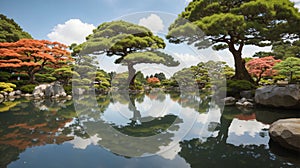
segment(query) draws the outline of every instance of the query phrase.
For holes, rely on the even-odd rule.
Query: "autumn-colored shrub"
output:
[[[264,77],[269,77],[273,76],[277,74],[277,71],[274,69],[273,68],[277,63],[281,62],[281,60],[277,60],[272,56],[267,56],[269,57],[257,58],[253,59],[246,63],[246,66],[250,75],[255,78],[256,85],[257,84],[259,84],[260,80]]]

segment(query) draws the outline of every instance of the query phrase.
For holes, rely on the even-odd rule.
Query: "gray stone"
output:
[[[14,97],[15,96],[15,92],[13,91],[9,93],[8,96],[9,97]]]
[[[292,118],[290,119],[282,119],[275,122],[270,126],[269,131],[270,136],[272,139],[273,140],[278,143],[285,148],[300,152],[300,119]]]
[[[247,99],[243,97],[243,98],[238,101],[238,102],[242,103],[247,102]]]
[[[64,88],[61,86],[59,82],[52,82],[54,83],[47,84],[43,84],[36,87],[35,88],[33,92],[33,95],[36,97],[56,97],[54,98],[61,97],[65,97],[66,95]]]
[[[4,95],[0,94],[0,99],[4,99],[5,98]]]
[[[23,96],[28,97],[32,97],[34,95],[27,93]]]
[[[294,85],[287,85],[283,87],[273,85],[271,86],[265,86],[257,89],[255,93],[255,102],[258,104],[264,105],[265,106],[280,107],[296,109],[300,109],[300,90],[299,86],[292,84]]]
[[[228,106],[235,105],[236,101],[237,100],[233,97],[228,97],[224,98],[225,107],[226,106]]]
[[[19,90],[16,90],[15,93],[15,95],[21,95],[23,93]]]
[[[3,97],[7,97],[8,95],[8,93],[6,92],[1,93],[5,96]]]

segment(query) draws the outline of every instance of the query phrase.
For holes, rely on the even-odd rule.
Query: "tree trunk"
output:
[[[128,63],[128,77],[127,82],[128,86],[134,86],[134,83],[136,75],[136,70],[134,68],[132,63]]]
[[[33,71],[29,71],[28,73],[29,79],[29,83],[33,84],[35,82],[35,78],[34,73]]]
[[[235,74],[233,78],[233,79],[242,80],[246,80],[254,84],[255,83],[254,81],[248,72],[245,66],[245,62],[242,58],[242,52],[241,54],[242,48],[241,48],[238,50],[235,49],[233,44],[231,45],[229,45],[229,49],[232,54],[234,58],[235,64]]]

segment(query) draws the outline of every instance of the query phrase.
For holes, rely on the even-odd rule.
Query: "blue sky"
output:
[[[127,21],[132,21],[136,23],[147,27],[163,35],[167,32],[168,24],[175,19],[177,15],[181,13],[191,0],[75,0],[0,0],[0,13],[14,19],[24,30],[28,32],[36,39],[46,39],[54,41],[58,41],[66,44],[77,43],[82,43],[87,35],[91,33],[94,28],[104,22],[108,22],[120,18]],[[196,64],[202,61],[211,60],[220,60],[225,61],[231,66],[233,66],[233,58],[228,50],[219,51],[203,50],[197,50],[195,53],[193,47],[185,45],[181,45],[167,44],[167,48],[176,59],[181,61],[181,65],[175,69],[167,69],[162,66],[158,66],[153,69],[153,65],[149,70],[146,65],[138,65],[136,68],[147,71],[151,74],[163,71],[167,74],[171,75],[181,68]],[[124,71],[126,67],[116,66],[113,64],[115,57],[100,58],[100,67],[108,71]],[[246,46],[243,51],[243,57],[250,57],[256,52],[264,50],[269,51],[270,47],[264,48],[260,48],[252,46]],[[300,4],[300,0],[293,0],[299,9]]]
[[[77,1],[71,0],[0,0],[0,12],[13,19],[26,31],[30,33],[35,39],[48,39],[47,34],[58,24],[62,24],[71,19],[80,19],[82,22],[92,24],[96,26],[106,21],[110,21],[118,17],[131,13],[147,11],[161,11],[176,14],[178,14],[185,9],[186,4],[186,0],[75,0]]]

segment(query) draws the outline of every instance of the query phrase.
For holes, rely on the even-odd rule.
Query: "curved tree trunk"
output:
[[[255,83],[254,81],[248,72],[245,66],[245,62],[242,58],[242,51],[243,45],[240,45],[239,49],[237,50],[235,49],[234,44],[229,44],[229,49],[232,54],[234,58],[235,64],[235,74],[233,78],[233,79],[242,80],[246,80],[254,84]]]
[[[128,63],[128,77],[127,82],[128,86],[134,86],[134,83],[136,75],[136,70],[134,68],[132,63]]]

